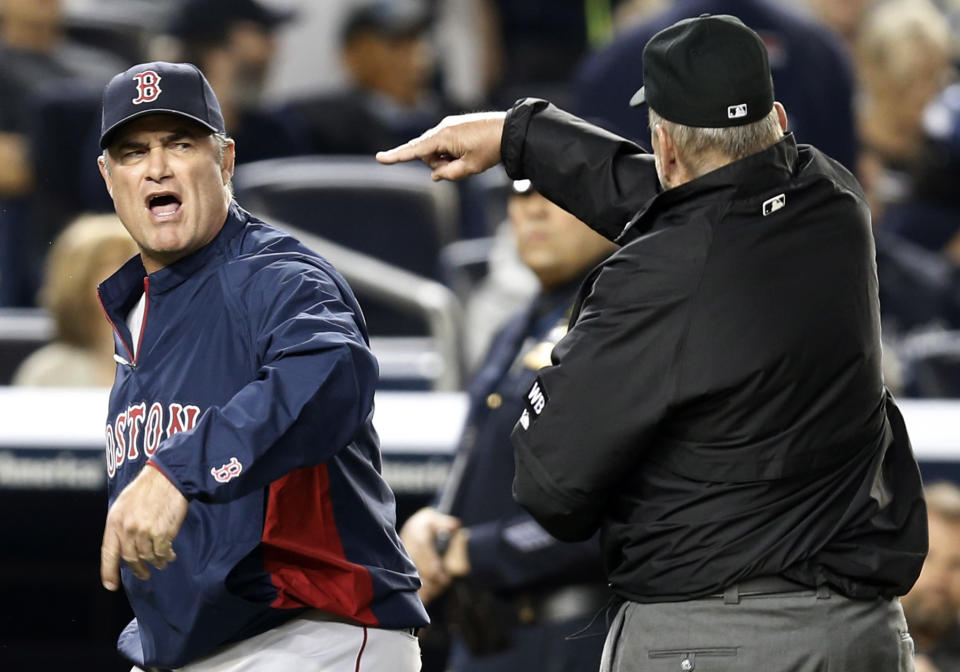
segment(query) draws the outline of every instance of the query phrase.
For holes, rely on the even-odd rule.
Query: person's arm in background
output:
[[[449,548],[443,559],[447,572],[453,577],[469,577],[471,584],[497,591],[509,591],[541,583],[584,582],[599,578],[600,559],[598,542],[595,538],[575,543],[561,542],[549,533],[530,514],[522,513],[510,518],[500,519],[460,529],[452,534]]]
[[[402,528],[400,536],[418,569],[423,583],[419,595],[426,605],[448,589],[453,578],[468,578],[471,584],[496,591],[516,589],[542,582],[583,582],[595,579],[600,566],[599,547],[596,539],[575,543],[560,542],[525,512],[508,519],[499,519],[468,527],[461,526],[459,520],[427,506],[409,518]],[[438,548],[438,540],[445,537],[444,548]]]
[[[660,189],[653,158],[637,145],[560,110],[546,101],[529,98],[518,101],[509,112],[482,113],[450,117],[418,138],[396,148],[376,154],[379,161],[389,163],[421,159],[433,169],[433,179],[458,180],[483,171],[502,161],[509,176],[515,179],[530,179],[537,190],[609,239],[616,239],[627,223]]]

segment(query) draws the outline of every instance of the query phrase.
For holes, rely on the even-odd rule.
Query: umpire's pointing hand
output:
[[[120,564],[121,560],[129,566],[138,579],[147,579],[150,574],[146,564],[162,569],[177,558],[172,545],[187,513],[188,501],[160,470],[148,464],[132,482],[126,486],[116,499],[108,512],[101,550],[101,579],[105,588],[114,591],[120,587]]]
[[[377,153],[376,160],[387,164],[420,159],[433,169],[432,177],[435,181],[443,179],[458,180],[486,170],[501,161],[500,146],[506,112],[489,112],[460,115],[445,118],[440,124],[424,133],[419,137],[393,149]]]

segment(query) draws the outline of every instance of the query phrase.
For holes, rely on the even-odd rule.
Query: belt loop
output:
[[[723,594],[724,598],[724,604],[740,604],[740,597],[738,584],[734,583],[734,584],[725,589]]]
[[[817,600],[830,599],[831,593],[829,586],[826,584],[819,584],[817,587]]]

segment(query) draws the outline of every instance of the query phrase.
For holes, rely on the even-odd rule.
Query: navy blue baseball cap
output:
[[[341,43],[349,42],[358,32],[369,31],[391,38],[406,38],[415,36],[427,29],[431,25],[432,18],[429,8],[420,0],[369,0],[352,9],[345,19],[341,29]]]
[[[646,103],[666,120],[692,127],[717,128],[748,124],[764,118],[774,106],[774,89],[766,48],[760,36],[735,16],[703,14],[695,18],[684,19],[655,34],[645,46],[642,54],[643,86],[631,97],[630,106],[637,106]]]
[[[136,65],[124,72],[115,76],[106,86],[103,97],[102,119],[100,143],[101,150],[107,147],[115,130],[126,122],[149,114],[162,113],[185,117],[201,124],[214,132],[226,133],[225,124],[219,103],[209,83],[200,70],[192,64],[162,62],[158,61]]]
[[[295,11],[283,10],[264,5],[256,0],[180,0],[167,28],[168,33],[182,40],[193,41],[207,41],[218,43],[225,40],[236,23],[242,21],[251,22],[268,31],[272,31],[295,17]]]

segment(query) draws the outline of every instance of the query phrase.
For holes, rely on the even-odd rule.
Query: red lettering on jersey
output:
[[[194,428],[197,422],[200,412],[199,406],[189,405],[183,408],[186,415],[185,430],[190,430]]]
[[[138,104],[155,101],[162,91],[159,85],[161,78],[155,71],[148,70],[132,76],[136,83],[138,96],[132,100],[132,104]]]
[[[163,409],[162,405],[158,402],[154,402],[150,408],[145,427],[144,448],[145,456],[150,457],[155,453],[159,446],[163,433],[162,423]]]
[[[127,416],[125,412],[118,415],[115,421],[114,428],[114,437],[116,444],[116,464],[117,468],[123,465],[126,455],[126,430]]]
[[[106,465],[108,476],[109,478],[113,478],[116,472],[117,463],[115,450],[116,450],[113,434],[113,427],[107,423],[106,428]]]
[[[169,419],[166,432],[167,439],[168,438],[182,431],[187,431],[193,428],[196,424],[200,410],[197,406],[193,405],[182,406],[180,403],[173,402],[169,404]]]
[[[127,422],[129,433],[129,441],[127,459],[131,461],[135,460],[139,457],[138,444],[140,429],[145,417],[146,410],[145,403],[141,401],[140,405],[130,406],[127,411]]]
[[[168,414],[169,418],[166,430],[166,436],[168,438],[184,430],[184,429],[181,423],[182,419],[181,417],[183,410],[182,406],[175,402],[169,403],[169,410]]]

